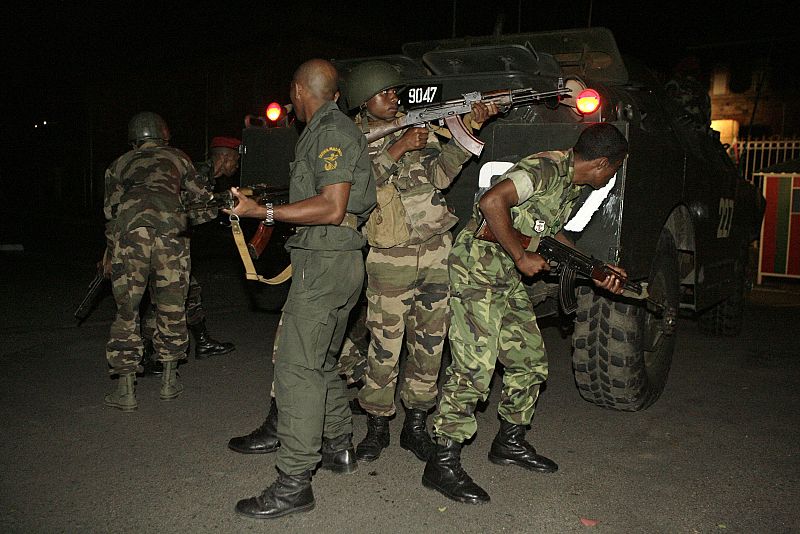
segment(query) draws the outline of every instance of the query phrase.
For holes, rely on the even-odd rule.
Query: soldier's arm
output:
[[[377,186],[383,185],[394,175],[398,172],[399,166],[396,159],[390,155],[389,150],[390,144],[383,142],[385,137],[378,142],[370,145],[369,150],[373,173]]]

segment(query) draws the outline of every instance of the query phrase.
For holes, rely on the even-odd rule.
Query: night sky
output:
[[[3,50],[6,55],[5,97],[2,101],[0,183],[6,195],[19,174],[51,173],[56,166],[61,193],[73,195],[72,201],[92,210],[98,195],[95,184],[108,163],[127,148],[125,136],[128,118],[140,110],[153,110],[165,116],[173,132],[173,142],[196,159],[204,158],[206,140],[213,135],[239,135],[245,114],[258,112],[271,100],[287,101],[289,76],[299,63],[311,57],[341,58],[399,53],[403,42],[458,36],[491,34],[501,19],[505,34],[603,25],[613,31],[621,52],[634,55],[663,73],[688,54],[699,56],[706,68],[722,61],[733,66],[734,84],[747,85],[750,65],[771,50],[772,65],[781,64],[782,82],[797,80],[798,62],[787,49],[796,40],[787,38],[797,15],[784,9],[785,2],[758,2],[758,8],[738,2],[665,2],[594,0],[550,3],[539,0],[488,1],[456,0],[456,16],[453,24],[453,0],[412,1],[396,2],[248,2],[249,7],[220,2],[201,10],[199,3],[171,2],[158,3],[108,2],[87,7],[74,2],[34,2],[1,8]],[[47,119],[48,127],[32,128]]]

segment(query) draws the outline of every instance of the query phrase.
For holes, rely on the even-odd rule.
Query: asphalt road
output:
[[[313,485],[317,503],[313,511],[266,522],[244,519],[233,512],[236,500],[257,494],[275,478],[273,455],[239,455],[225,448],[229,437],[249,432],[263,421],[271,375],[269,353],[278,316],[274,312],[253,310],[245,294],[241,268],[227,252],[200,257],[194,264],[204,284],[208,323],[214,337],[238,344],[234,354],[203,361],[191,359],[179,369],[187,391],[173,403],[158,399],[158,378],[141,378],[137,390],[140,409],[128,415],[103,406],[103,395],[114,386],[106,373],[104,346],[114,310],[109,296],[79,328],[71,316],[91,276],[99,239],[82,239],[80,227],[71,229],[76,234],[53,243],[26,243],[25,252],[0,252],[1,297],[0,302],[0,411],[3,429],[0,439],[0,531],[5,532],[346,532],[409,532],[786,533],[799,531],[800,451],[798,375],[800,360],[794,337],[800,329],[800,298],[771,299],[760,290],[747,306],[745,331],[735,339],[703,337],[692,320],[680,319],[679,338],[669,381],[660,401],[641,413],[622,413],[599,409],[581,399],[571,377],[569,341],[553,326],[543,330],[551,361],[551,376],[540,399],[529,437],[539,451],[560,463],[558,473],[546,475],[491,464],[485,457],[498,425],[495,411],[499,395],[497,380],[488,404],[478,414],[479,432],[463,453],[464,467],[493,497],[490,505],[461,505],[421,486],[423,464],[398,446],[402,417],[392,420],[392,444],[377,462],[361,465],[353,475],[316,474]],[[355,440],[365,436],[365,417],[356,416]]]

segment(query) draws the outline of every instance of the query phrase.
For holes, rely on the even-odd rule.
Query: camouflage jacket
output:
[[[410,239],[406,244],[421,244],[433,236],[446,232],[458,222],[458,218],[450,212],[441,191],[448,188],[472,155],[459,145],[455,140],[442,144],[434,133],[430,131],[427,145],[424,149],[406,152],[397,162],[388,153],[388,149],[404,134],[404,129],[372,142],[368,147],[377,186],[392,182],[400,194],[400,198],[406,213],[406,221],[409,228]]]
[[[492,179],[492,186],[507,178],[514,183],[518,196],[518,204],[510,209],[513,227],[532,238],[532,243],[537,243],[539,238],[553,235],[561,230],[579,195],[581,187],[572,183],[574,175],[574,153],[570,150],[541,152],[523,158],[505,173]],[[461,258],[460,263],[472,265],[471,270],[475,273],[480,272],[484,279],[493,278],[497,284],[509,278],[519,279],[520,275],[510,257],[504,253],[498,244],[476,239],[472,235],[476,226],[471,224],[458,235],[454,253],[473,257],[470,262]],[[476,221],[481,219],[477,204],[473,208]]]
[[[110,238],[139,227],[152,227],[164,235],[176,235],[186,232],[190,220],[184,209],[186,203],[202,202],[210,199],[211,195],[205,187],[206,183],[198,174],[188,156],[179,149],[147,142],[140,147],[130,151],[120,157],[109,166],[105,174],[105,192],[104,213],[107,220],[106,236]]]

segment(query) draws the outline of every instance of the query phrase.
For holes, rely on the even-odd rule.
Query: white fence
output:
[[[760,139],[756,140],[739,140],[730,146],[728,153],[734,162],[738,164],[745,179],[755,184],[759,192],[761,188],[760,179],[754,179],[754,173],[775,164],[794,159],[800,158],[800,139]]]

